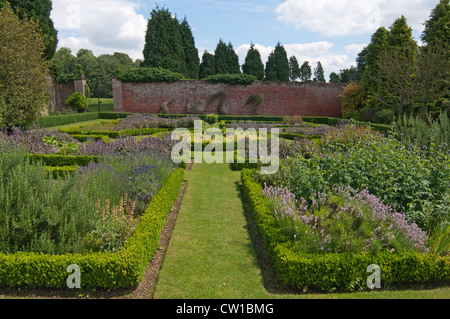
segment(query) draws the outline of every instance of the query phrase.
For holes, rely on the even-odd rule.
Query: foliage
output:
[[[303,120],[301,116],[297,115],[289,116],[287,115],[283,117],[283,123],[286,124],[294,125],[303,123]]]
[[[71,107],[76,108],[77,111],[81,113],[86,112],[86,111],[89,106],[89,104],[87,98],[80,92],[73,92],[69,97],[65,102],[65,103]]]
[[[17,128],[11,128],[13,129],[0,131],[0,140],[5,144],[12,146],[16,146],[25,149],[27,152],[37,154],[53,154],[59,151],[57,144],[62,143],[68,144],[78,142],[68,134],[54,130],[44,129],[33,129],[25,130]],[[45,139],[52,139],[57,140],[56,145],[52,143],[45,143]]]
[[[285,48],[278,42],[274,50],[270,54],[266,63],[265,74],[265,81],[280,81],[289,82],[290,78],[289,60]]]
[[[48,74],[48,66],[43,57],[44,46],[41,34],[35,30],[38,28],[36,23],[25,18],[21,20],[15,15],[9,5],[5,5],[0,11],[0,122],[0,126],[6,125],[10,126],[16,123],[30,123],[38,118],[47,105],[49,96],[46,91],[47,87],[46,75]]]
[[[344,118],[347,113],[358,112],[364,107],[364,91],[362,85],[354,82],[350,82],[346,87],[345,85],[342,95],[342,113]]]
[[[18,15],[21,20],[34,19],[37,23],[36,30],[43,34],[44,48],[43,56],[48,60],[52,58],[56,50],[58,41],[57,36],[57,31],[54,26],[51,16],[52,6],[52,1],[50,0],[33,1],[27,0],[7,0],[16,14]],[[0,0],[0,9],[4,4],[6,0]]]
[[[258,115],[258,107],[264,102],[264,98],[262,95],[258,94],[253,94],[248,97],[244,106],[244,107],[250,104],[253,104],[253,113],[254,115]]]
[[[219,116],[216,114],[208,114],[205,119],[205,122],[209,123],[207,124],[213,125],[213,124],[218,122]]]
[[[390,124],[394,122],[395,118],[395,114],[393,110],[391,109],[383,109],[377,112],[376,112],[373,118],[373,122],[381,124]]]
[[[83,277],[82,288],[94,288],[111,289],[135,287],[141,280],[148,263],[157,250],[159,238],[168,213],[172,207],[184,179],[184,169],[178,169],[167,181],[154,198],[139,222],[133,234],[126,242],[123,249],[116,253],[94,253],[73,255],[69,254],[61,255],[49,255],[28,253],[4,254],[0,253],[0,284],[4,286],[21,287],[66,287],[67,271],[67,265],[76,264],[80,266]]]
[[[168,70],[160,68],[146,67],[142,67],[138,68],[132,69],[127,72],[120,72],[116,74],[118,79],[123,82],[140,82],[144,83],[153,82],[174,82],[186,80],[186,78],[181,74],[172,72]]]
[[[309,198],[316,192],[325,192],[335,185],[349,186],[357,190],[367,189],[372,194],[378,197],[398,211],[404,213],[410,222],[415,222],[424,230],[431,232],[437,226],[448,223],[448,214],[447,209],[450,204],[449,184],[450,167],[444,154],[437,154],[433,157],[427,158],[423,156],[426,150],[421,150],[414,146],[408,149],[392,138],[383,139],[369,132],[358,135],[353,130],[348,133],[340,132],[330,133],[331,137],[325,137],[323,148],[324,153],[319,156],[306,160],[301,157],[291,158],[281,161],[278,173],[272,176],[261,176],[263,180],[272,185],[288,187],[298,198],[302,197]],[[301,184],[301,189],[295,189]],[[338,135],[334,139],[331,135]]]
[[[311,79],[312,73],[311,66],[310,66],[308,61],[305,61],[300,68],[300,78],[301,82],[306,83],[310,81]]]
[[[435,44],[439,44],[443,45],[448,48],[448,40],[450,37],[450,3],[446,0],[441,0],[432,11],[430,17],[425,23],[425,27],[421,37],[421,39],[426,45]]]
[[[370,194],[367,190],[356,192],[347,187],[343,188],[332,189],[330,193],[317,193],[312,199],[312,203],[308,206],[306,198],[298,198],[286,188],[281,187],[265,186],[263,192],[268,199],[268,205],[274,214],[281,228],[295,243],[298,249],[306,253],[337,253],[366,251],[376,254],[382,251],[412,251],[425,252],[425,233],[413,223],[409,224],[403,215],[394,211],[378,198]]]
[[[450,121],[446,112],[442,112],[437,119],[433,119],[430,114],[425,121],[419,116],[408,115],[404,114],[395,121],[394,130],[395,137],[408,148],[415,146],[422,150],[429,156],[434,156],[440,153],[449,154],[450,148]]]
[[[198,117],[190,116],[183,117],[172,119],[163,118],[159,116],[155,115],[147,114],[135,114],[125,117],[127,118],[120,119],[114,128],[117,131],[128,130],[132,129],[155,128],[194,128],[194,121],[199,119]]]
[[[54,254],[68,252],[79,252],[84,249],[79,239],[90,230],[89,219],[94,217],[95,211],[94,203],[90,202],[85,194],[77,189],[77,180],[75,176],[70,175],[55,182],[49,182],[47,178],[47,172],[43,163],[29,163],[24,151],[17,149],[9,149],[3,145],[0,156],[1,175],[0,180],[2,191],[0,197],[1,217],[3,227],[0,233],[0,243],[1,251],[5,253],[13,253],[19,251],[27,251]]]
[[[314,70],[314,78],[316,82],[321,83],[326,83],[325,77],[324,74],[324,70],[320,61],[318,61],[317,66]]]
[[[264,65],[262,62],[260,52],[256,49],[254,44],[252,43],[247,53],[244,64],[242,65],[242,69],[243,73],[255,76],[258,80],[263,80],[264,78]]]
[[[300,78],[300,67],[297,59],[295,56],[291,56],[289,59],[290,76],[290,80],[293,81],[294,81],[299,78]]]
[[[185,17],[180,24],[180,30],[183,49],[185,56],[186,72],[185,76],[190,79],[199,79],[199,65],[200,61],[199,57],[198,50],[195,46],[195,42],[190,25]]]
[[[227,45],[221,38],[218,43],[214,52],[214,58],[215,74],[239,74],[241,73],[240,69],[239,60],[238,56],[233,48],[231,41]]]
[[[51,145],[59,149],[58,153],[61,154],[65,155],[72,154],[78,152],[79,144],[80,143],[60,141],[53,135],[51,136],[47,136],[43,138],[44,143],[47,144]]]
[[[223,83],[237,85],[250,85],[258,81],[256,77],[252,75],[246,74],[218,74],[207,77],[205,80],[212,83]]]
[[[275,268],[277,275],[285,285],[299,289],[319,289],[325,291],[343,290],[350,291],[367,289],[366,281],[361,279],[367,277],[367,266],[374,263],[389,271],[382,272],[382,281],[385,287],[400,285],[407,283],[449,279],[450,260],[446,257],[439,258],[432,254],[410,253],[400,253],[382,252],[374,256],[367,252],[351,253],[306,254],[295,247],[295,243],[281,229],[274,214],[270,209],[266,198],[264,197],[261,184],[255,179],[253,171],[243,169],[241,176],[244,192],[258,228]]]
[[[200,63],[199,70],[199,77],[200,79],[204,79],[215,74],[215,62],[214,55],[205,51],[202,56],[202,62]]]
[[[173,72],[185,75],[187,74],[186,63],[186,55],[184,51],[180,24],[177,18],[172,16],[171,12],[167,9],[157,7],[152,10],[150,18],[148,21],[145,39],[145,44],[143,52],[144,56],[144,60],[142,66],[147,67],[168,69]]]

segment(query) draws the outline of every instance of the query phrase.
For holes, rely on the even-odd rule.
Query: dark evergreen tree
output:
[[[396,19],[390,28],[390,31],[387,38],[388,45],[391,47],[400,47],[409,50],[414,54],[413,58],[416,56],[417,44],[412,35],[412,28],[407,25],[407,19],[403,16],[399,17],[401,18]]]
[[[245,59],[245,63],[242,65],[242,69],[243,73],[253,75],[259,80],[263,80],[264,78],[264,65],[262,62],[260,52],[256,49],[254,44],[252,43],[247,53],[247,55]]]
[[[290,77],[291,81],[293,81],[297,80],[300,76],[300,67],[297,59],[295,56],[291,56],[289,59]]]
[[[450,45],[450,4],[448,0],[441,0],[439,4],[433,9],[429,18],[425,23],[425,28],[422,34],[421,38],[423,42],[427,45],[433,44],[445,46],[447,49]]]
[[[214,55],[205,51],[202,56],[202,61],[199,68],[199,75],[200,79],[204,79],[208,77],[215,74],[215,60]]]
[[[227,66],[228,72],[226,73],[233,74],[240,74],[241,72],[239,61],[239,57],[235,51],[231,42],[229,42],[227,46]]]
[[[285,48],[278,42],[276,46],[274,51],[274,55],[276,67],[277,80],[279,81],[283,81],[287,82],[290,80],[290,76],[289,62]]]
[[[361,82],[366,66],[366,59],[367,51],[368,53],[367,47],[364,47],[362,51],[359,53],[358,54],[356,59],[357,67],[357,81],[360,82]]]
[[[180,25],[180,29],[185,57],[186,71],[186,77],[190,79],[199,79],[199,67],[200,61],[199,57],[198,50],[195,45],[195,42],[190,25],[185,17]]]
[[[33,18],[37,20],[39,28],[42,33],[45,48],[44,52],[44,56],[48,61],[52,58],[56,51],[58,41],[57,36],[57,31],[50,16],[52,9],[52,0],[0,0],[0,9],[5,2],[9,2],[14,12],[22,19],[26,16],[29,18]]]
[[[324,74],[324,70],[320,61],[317,63],[317,67],[314,70],[315,81],[321,83],[326,83],[325,75]]]
[[[378,62],[380,57],[383,53],[388,47],[388,38],[389,32],[385,27],[381,27],[371,36],[371,41],[367,47],[367,51],[365,55],[365,69],[362,78],[361,82],[363,86],[364,92],[366,97],[370,100],[372,92],[377,91],[377,85],[374,80],[378,73]],[[375,106],[370,104],[369,104],[369,106]]]
[[[329,78],[330,76],[330,81],[328,82],[333,83],[341,83],[341,80],[339,74],[335,73],[337,72],[331,72]]]
[[[214,52],[214,58],[215,74],[225,74],[229,73],[228,66],[228,47],[226,43],[221,39],[220,39],[218,43]]]
[[[186,63],[186,57],[184,51],[181,32],[180,31],[180,24],[177,18],[172,16],[171,12],[167,9],[161,9],[158,7],[152,10],[150,18],[148,22],[145,40],[145,46],[143,51],[144,59],[142,65],[146,67],[159,67],[185,75],[187,74]]]
[[[273,50],[269,55],[266,63],[265,72],[265,76],[264,80],[267,81],[278,81],[276,63],[275,54]]]
[[[308,61],[305,61],[300,68],[300,81],[306,83],[311,81],[312,72],[311,67]]]

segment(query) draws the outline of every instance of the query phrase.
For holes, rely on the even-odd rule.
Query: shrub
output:
[[[223,83],[235,85],[250,85],[259,80],[255,77],[255,76],[243,73],[239,74],[218,74],[210,76],[205,79],[205,81],[213,83]]]
[[[383,109],[379,111],[374,115],[373,122],[380,124],[389,124],[393,123],[395,119],[395,115],[393,110],[389,109]]]
[[[139,82],[143,83],[154,82],[174,82],[186,80],[186,78],[181,74],[177,73],[164,69],[160,68],[144,67],[138,67],[130,70],[126,72],[119,72],[115,75],[120,81],[125,82]]]
[[[279,172],[271,176],[261,176],[261,179],[271,185],[284,186],[290,189],[298,197],[311,198],[315,192],[328,192],[330,188],[336,185],[349,186],[358,190],[368,189],[370,193],[378,197],[398,211],[405,213],[408,221],[417,223],[423,230],[432,231],[434,227],[448,223],[448,214],[447,209],[450,205],[450,166],[448,160],[442,157],[436,157],[424,158],[418,148],[407,149],[392,138],[378,140],[369,140],[365,143],[356,143],[346,150],[341,147],[332,152],[327,152],[307,160],[301,157],[293,157],[280,161],[280,167]],[[303,187],[297,189],[298,184]]]
[[[333,188],[330,193],[318,193],[313,197],[310,206],[305,198],[296,199],[294,194],[287,189],[282,187],[266,186],[263,191],[264,195],[269,199],[269,206],[274,213],[281,228],[292,238],[299,250],[309,253],[335,253],[368,251],[375,254],[381,251],[412,251],[425,252],[425,232],[419,229],[415,223],[409,224],[406,220],[404,214],[399,213],[383,203],[379,198],[370,194],[367,190],[359,191],[352,190],[348,187]]]
[[[158,248],[159,238],[167,216],[177,196],[184,179],[184,169],[178,169],[166,182],[153,199],[140,220],[133,234],[126,242],[122,250],[115,253],[101,253],[50,255],[30,253],[0,254],[0,286],[23,287],[37,287],[60,288],[66,287],[66,280],[68,275],[66,270],[69,265],[74,264],[80,266],[82,275],[82,288],[89,288],[113,289],[134,287],[142,280],[145,269]]]
[[[395,121],[394,130],[395,137],[400,141],[408,148],[414,145],[425,152],[429,156],[438,154],[440,152],[448,154],[450,147],[450,121],[446,112],[442,112],[435,120],[430,115],[426,121],[419,117],[415,117],[412,115],[404,115]]]
[[[385,135],[370,128],[370,127],[360,124],[356,124],[348,123],[333,128],[323,137],[321,145],[326,149],[334,151],[338,151],[347,150],[362,143],[366,143],[369,141],[380,141],[385,139]]]
[[[325,291],[354,291],[367,289],[366,280],[368,274],[366,270],[368,265],[375,264],[379,265],[381,269],[381,280],[384,287],[400,286],[414,282],[422,282],[442,280],[446,281],[450,280],[450,257],[438,257],[433,254],[423,254],[415,252],[394,253],[388,252],[381,252],[375,255],[365,252],[314,254],[302,252],[280,227],[273,212],[269,208],[267,200],[263,194],[261,185],[254,176],[254,172],[250,170],[242,170],[241,179],[245,195],[248,200],[255,221],[272,261],[277,275],[285,285],[301,290],[314,289]]]
[[[220,115],[214,114],[208,114],[205,119],[205,123],[206,122],[211,125],[212,125],[217,122],[218,122],[219,116]]]
[[[77,178],[73,175],[69,175],[62,179],[57,178],[57,182],[49,182],[47,170],[41,162],[29,163],[25,155],[25,151],[18,149],[8,150],[4,146],[0,155],[0,180],[2,191],[0,195],[0,216],[2,227],[0,233],[0,248],[3,253],[13,253],[19,251],[39,252],[53,254],[68,252],[81,252],[83,248],[80,238],[90,230],[89,221],[95,214],[95,207],[85,194],[77,189]]]
[[[80,92],[76,92],[71,94],[69,98],[64,102],[71,107],[75,108],[78,112],[82,113],[87,111],[89,104],[87,98],[83,96],[84,95]]]
[[[298,115],[293,115],[295,116],[284,116],[283,119],[283,123],[286,124],[294,125],[303,123],[303,121],[302,117]]]
[[[342,113],[344,118],[348,118],[348,114],[352,114],[352,117],[359,112],[358,111],[364,107],[364,91],[361,84],[353,82],[350,82],[344,89],[342,95]]]

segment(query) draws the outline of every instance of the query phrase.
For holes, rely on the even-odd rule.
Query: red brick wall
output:
[[[117,101],[115,111],[150,113],[159,113],[162,105],[169,102],[168,107],[170,113],[185,114],[187,103],[194,104],[199,101],[204,100],[213,95],[222,92],[226,93],[225,105],[228,115],[253,115],[253,105],[244,106],[249,96],[257,94],[263,96],[264,100],[258,108],[258,115],[275,115],[282,116],[286,115],[319,116],[341,117],[341,105],[342,101],[339,95],[343,92],[344,84],[335,84],[271,82],[258,82],[248,86],[223,84],[213,84],[203,81],[183,81],[172,83],[115,83],[122,96],[121,102]],[[218,98],[208,106],[204,114],[217,113]]]

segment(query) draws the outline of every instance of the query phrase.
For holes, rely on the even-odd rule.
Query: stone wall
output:
[[[197,114],[215,113],[233,115],[252,115],[256,114],[274,116],[294,115],[309,116],[319,116],[342,117],[341,108],[342,104],[341,95],[345,84],[296,83],[286,82],[258,82],[248,86],[224,84],[214,84],[203,81],[183,81],[172,83],[123,83],[113,78],[114,110],[118,112],[148,113]],[[259,101],[259,105],[254,104]]]
[[[81,78],[77,80],[71,82],[63,83],[59,83],[55,81],[53,77],[47,77],[48,88],[47,90],[50,94],[50,99],[48,105],[48,112],[53,113],[57,111],[62,111],[68,108],[65,104],[65,102],[70,95],[75,92],[82,92],[83,96],[86,96],[86,82],[85,78]]]

